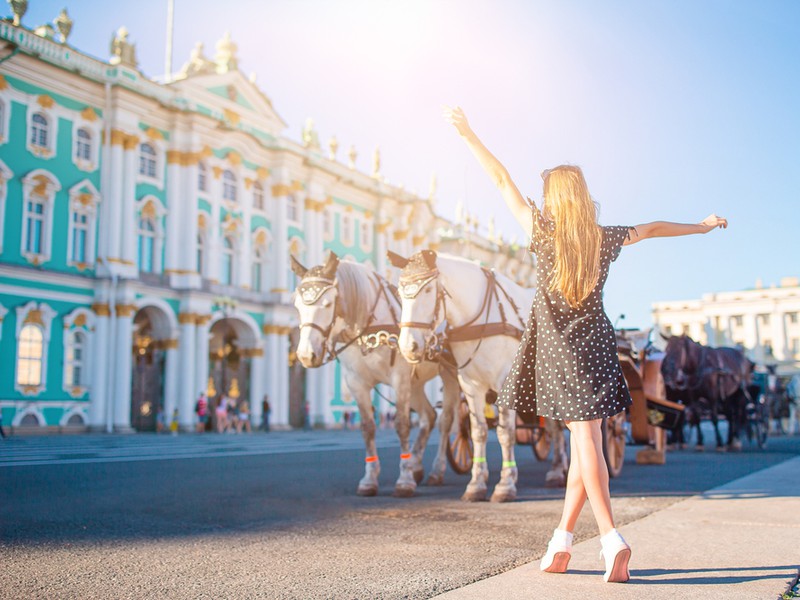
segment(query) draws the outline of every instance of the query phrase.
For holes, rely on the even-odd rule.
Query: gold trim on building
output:
[[[256,176],[260,179],[266,179],[270,174],[270,170],[264,167],[258,167],[256,170]]]
[[[240,355],[245,358],[262,357],[264,356],[264,350],[261,348],[249,348],[240,350]]]
[[[162,349],[167,350],[173,350],[178,349],[179,345],[179,340],[174,338],[170,339],[159,340],[159,345]]]
[[[227,160],[234,166],[238,166],[242,164],[242,157],[238,152],[231,150],[226,156]]]
[[[176,150],[168,150],[166,154],[167,156],[167,164],[170,165],[175,164],[180,165],[184,165],[185,156],[183,152]]]
[[[220,179],[224,170],[220,167],[218,166],[214,166],[212,167],[213,177],[216,179]]]
[[[81,111],[81,117],[87,121],[92,122],[97,121],[98,115],[94,108],[88,106]]]
[[[117,145],[123,146],[128,136],[126,132],[118,129],[112,129],[110,136],[110,142],[112,146]]]
[[[416,235],[412,237],[412,242],[413,246],[418,246],[422,244],[426,239],[425,235]]]
[[[35,324],[44,327],[44,324],[41,310],[37,309],[33,309],[28,312],[22,324]]]
[[[387,221],[385,222],[376,224],[375,228],[377,233],[383,233],[388,229],[391,224],[391,221]]]
[[[131,317],[136,309],[136,306],[132,304],[116,304],[115,308],[117,316],[122,317]]]
[[[183,312],[178,314],[177,319],[178,319],[178,323],[182,325],[187,324],[196,324],[198,316],[196,313],[189,313]]]
[[[285,184],[277,184],[272,186],[271,193],[273,197],[281,197],[290,195],[291,191],[291,187]]]
[[[139,137],[135,135],[127,135],[123,143],[123,148],[126,150],[133,150],[138,148],[140,141]]]
[[[5,90],[8,86],[7,80],[6,79],[4,75],[0,74],[0,91],[1,91]]]
[[[157,129],[153,127],[149,127],[145,132],[145,134],[149,139],[154,140],[164,140],[165,138],[162,132]]]
[[[41,107],[45,109],[49,109],[53,107],[55,103],[54,99],[50,96],[46,94],[42,94],[37,97],[37,102]]]
[[[108,303],[95,303],[91,305],[91,309],[97,316],[104,317],[110,317],[110,307]]]
[[[237,127],[241,119],[240,115],[236,112],[232,110],[227,108],[223,108],[223,116],[225,120],[229,122],[232,126]]]
[[[393,236],[394,240],[401,240],[406,238],[409,233],[408,229],[404,230],[401,230],[393,232]]]
[[[196,322],[198,326],[206,325],[211,319],[211,315],[202,315],[198,314],[197,316],[196,314]]]

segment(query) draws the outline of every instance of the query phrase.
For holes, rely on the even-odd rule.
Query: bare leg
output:
[[[601,428],[601,419],[587,421],[574,421],[570,423],[571,438],[574,438],[578,456],[573,456],[573,462],[578,462],[580,467],[580,475],[601,534],[604,535],[614,529],[614,524],[611,509],[608,471],[602,451]]]
[[[575,435],[571,433],[570,438],[570,444],[571,456],[567,479],[566,490],[563,510],[561,520],[558,525],[558,529],[569,532],[573,531],[577,520],[587,499],[586,490],[582,479],[579,459]],[[570,428],[569,423],[566,427]]]

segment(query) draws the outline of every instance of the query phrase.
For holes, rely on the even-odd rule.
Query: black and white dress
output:
[[[532,205],[534,223],[530,251],[537,255],[538,287],[525,330],[511,368],[498,397],[498,404],[526,413],[561,420],[591,420],[615,415],[631,404],[631,397],[621,370],[617,354],[615,332],[603,308],[602,290],[608,275],[610,263],[618,257],[631,228],[622,226],[602,227],[599,279],[593,291],[578,309],[571,308],[560,292],[550,292],[546,282],[554,267],[554,251],[552,238],[546,231],[547,224],[536,207]]]

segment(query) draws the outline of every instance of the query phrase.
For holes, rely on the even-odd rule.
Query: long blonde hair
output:
[[[572,309],[578,309],[593,291],[599,279],[602,235],[598,222],[598,206],[591,198],[581,168],[569,165],[561,165],[544,173],[544,200],[543,211],[546,217],[552,221],[553,229],[549,232],[554,242],[554,269],[549,280],[549,291],[560,292]]]

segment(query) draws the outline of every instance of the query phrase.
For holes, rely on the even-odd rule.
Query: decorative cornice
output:
[[[133,150],[138,148],[140,141],[139,137],[135,135],[127,135],[123,143],[123,148],[126,150]]]
[[[177,150],[168,150],[166,154],[167,154],[167,163],[168,165],[172,164],[183,165],[185,158],[185,153]]]
[[[208,324],[211,319],[211,315],[202,315],[198,314],[197,316],[196,314],[196,322],[198,326],[202,326]]]
[[[263,333],[267,335],[288,335],[291,331],[292,327],[270,324],[264,324],[262,328]]]
[[[396,240],[401,240],[406,238],[409,233],[409,232],[408,228],[404,230],[400,230],[393,232],[393,238]]]
[[[182,325],[187,324],[196,324],[199,315],[196,313],[191,313],[183,312],[178,314],[178,323]]]
[[[418,246],[422,244],[425,241],[427,236],[423,235],[416,235],[412,237],[412,242],[413,246]]]
[[[159,346],[165,350],[171,350],[178,349],[179,343],[178,339],[165,339],[159,341]]]
[[[277,184],[272,186],[271,193],[273,197],[281,197],[290,195],[291,191],[291,187],[285,184]]]
[[[391,221],[387,221],[383,223],[376,224],[375,228],[378,233],[383,233],[388,229],[391,224]]]
[[[161,141],[165,139],[163,134],[158,130],[150,126],[145,132],[145,134],[149,139],[153,140],[157,140]]]

